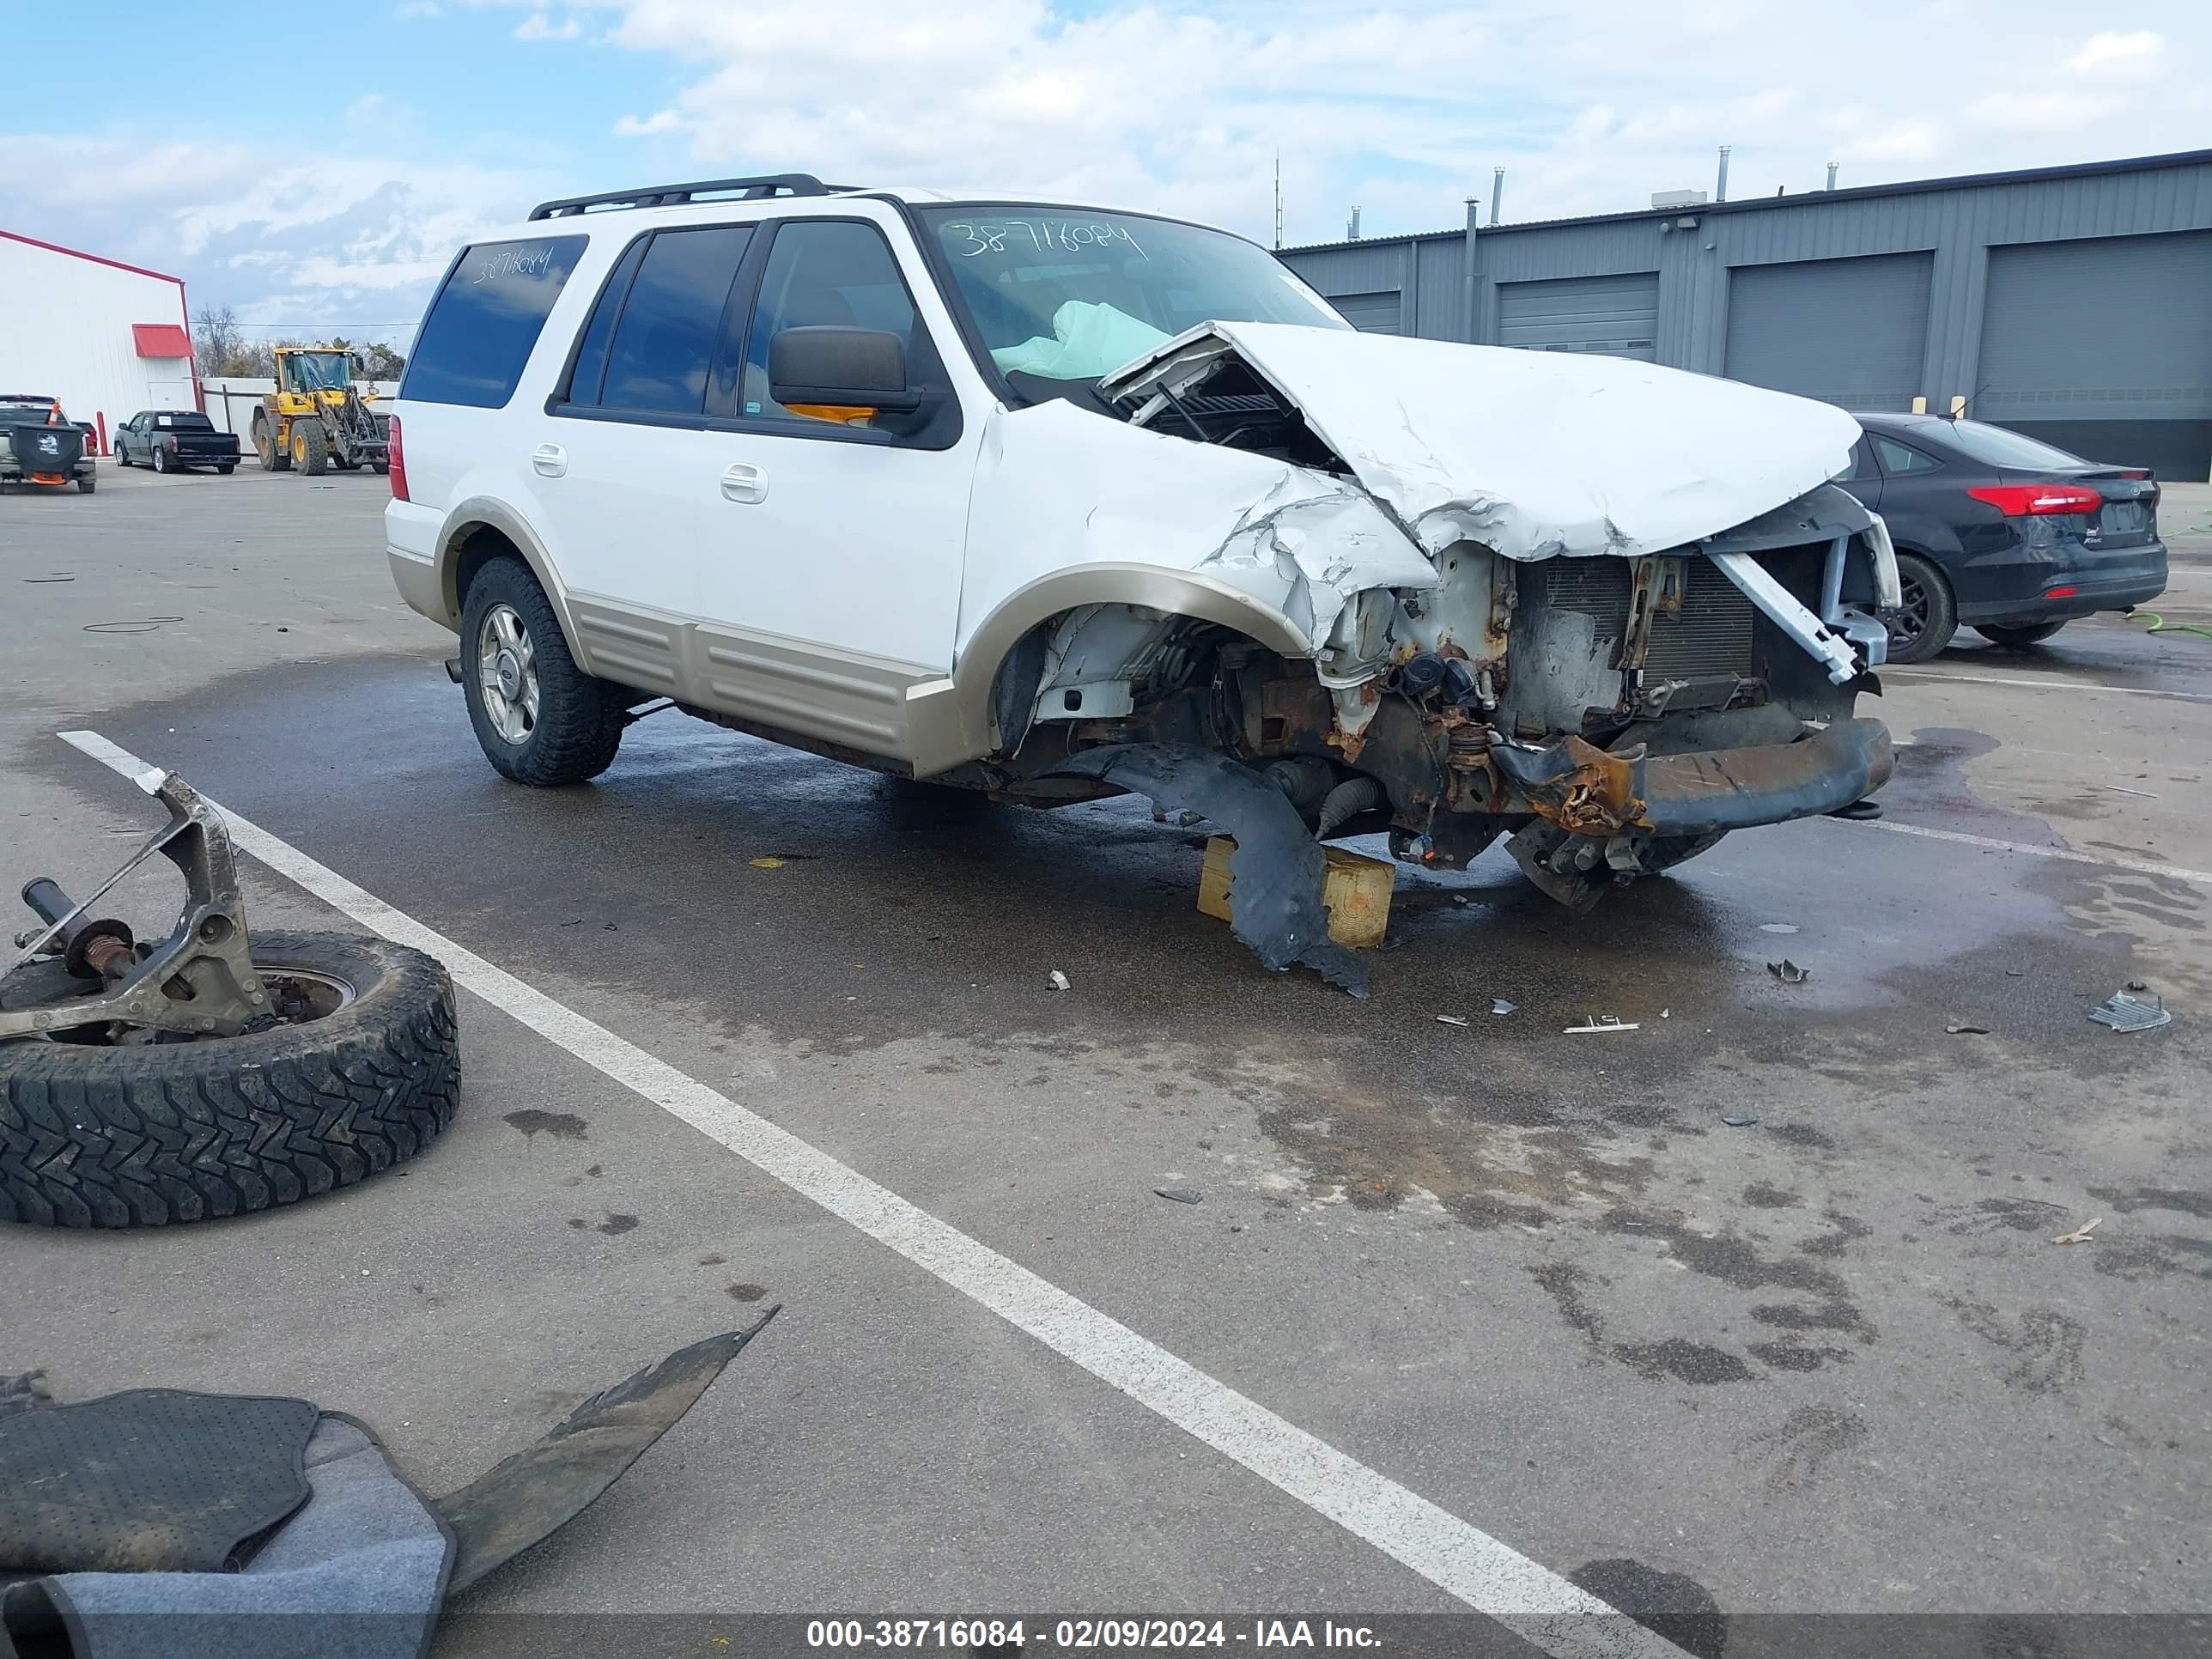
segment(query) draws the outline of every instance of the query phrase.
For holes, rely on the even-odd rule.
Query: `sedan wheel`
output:
[[[1902,601],[1899,614],[1889,623],[1888,660],[1903,665],[1921,662],[1934,657],[1949,644],[1957,627],[1955,607],[1947,580],[1930,562],[1917,555],[1899,553],[1897,559]]]
[[[537,726],[541,702],[533,644],[526,624],[515,609],[503,603],[493,605],[485,614],[477,641],[479,690],[487,716],[505,742],[518,745],[526,742]]]

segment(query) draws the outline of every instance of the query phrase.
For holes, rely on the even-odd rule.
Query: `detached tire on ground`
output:
[[[311,1015],[258,1033],[189,1042],[103,1046],[33,1038],[0,1043],[0,1220],[68,1227],[125,1228],[214,1218],[263,1211],[350,1185],[416,1155],[452,1121],[460,1076],[453,993],[443,967],[422,953],[374,938],[271,930],[253,935],[252,958],[280,999]]]

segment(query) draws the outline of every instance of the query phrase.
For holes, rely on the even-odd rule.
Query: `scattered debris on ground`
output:
[[[1154,1188],[1157,1196],[1176,1203],[1195,1206],[1202,1202],[1202,1194],[1194,1189],[1184,1188]]]
[[[2055,1237],[2051,1242],[2057,1244],[2069,1244],[2094,1242],[2092,1237],[2094,1231],[2101,1224],[2101,1217],[2092,1218],[2079,1227],[2067,1233]]]
[[[1791,924],[1778,923],[1760,924],[1760,932],[1780,935],[1795,934],[1800,931],[1797,926]]]
[[[1054,968],[1048,975],[1048,980],[1053,988],[1058,991],[1066,991],[1072,988],[1072,981],[1063,971]]]
[[[1777,980],[1784,984],[1796,984],[1803,982],[1810,977],[1809,970],[1785,957],[1778,962],[1771,962],[1766,964],[1767,969]]]
[[[1517,1005],[1502,997],[1495,997],[1492,1000],[1491,1012],[1495,1016],[1510,1015],[1517,1011]]]
[[[1948,1035],[1990,1035],[1990,1028],[1979,1024],[1954,1022],[1947,1024],[1945,1029]]]
[[[1725,1127],[1753,1127],[1760,1121],[1756,1115],[1723,1112],[1720,1115],[1720,1121]]]
[[[1635,1030],[1640,1029],[1640,1023],[1623,1023],[1614,1015],[1608,1014],[1601,1017],[1587,1016],[1584,1024],[1563,1028],[1563,1034],[1579,1034]]]
[[[1437,1022],[1456,1027],[1467,1027],[1470,1023],[1469,1019],[1461,1016],[1444,1014],[1438,1014],[1436,1018]]]
[[[2118,1032],[2132,1033],[2162,1027],[2171,1022],[2172,1013],[2163,1006],[2162,998],[2153,997],[2147,1000],[2135,993],[2142,988],[2139,986],[2116,993],[2104,1003],[2088,1011],[2087,1018]]]

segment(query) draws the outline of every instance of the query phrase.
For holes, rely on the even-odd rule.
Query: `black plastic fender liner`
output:
[[[695,1342],[585,1401],[542,1439],[507,1459],[464,1488],[434,1501],[432,1507],[452,1529],[458,1548],[447,1586],[448,1593],[465,1588],[544,1539],[585,1510],[690,1409],[736,1356],[780,1311],[779,1304],[769,1307],[750,1328]]]
[[[1222,826],[1237,842],[1229,866],[1233,884],[1232,931],[1270,971],[1281,972],[1299,963],[1313,968],[1328,982],[1363,1000],[1368,994],[1368,964],[1329,938],[1322,891],[1327,864],[1321,843],[1313,839],[1292,804],[1273,782],[1225,756],[1192,744],[1148,743],[1104,745],[1083,751],[1052,769],[1053,774],[1091,777],[1148,796],[1162,811],[1193,811]]]

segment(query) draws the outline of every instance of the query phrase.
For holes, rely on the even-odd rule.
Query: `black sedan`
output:
[[[1890,631],[1889,660],[1909,665],[1942,652],[1962,622],[2002,647],[2025,647],[2049,638],[2069,620],[2102,611],[2124,611],[2160,595],[2167,580],[2166,552],[2157,534],[2158,486],[2146,469],[2096,464],[2005,428],[1966,419],[1886,413],[1857,414],[1863,433],[1843,487],[1886,520],[1898,554],[1904,605]]]

